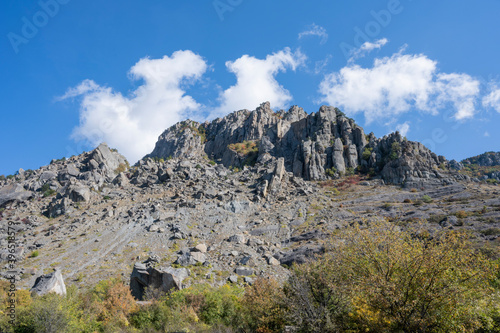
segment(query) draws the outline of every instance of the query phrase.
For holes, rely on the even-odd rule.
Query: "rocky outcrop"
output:
[[[34,285],[29,292],[36,294],[40,296],[49,293],[55,293],[61,295],[66,295],[66,289],[60,269],[55,269],[52,273],[45,275],[39,276],[36,280]]]
[[[475,164],[479,166],[499,166],[500,164],[500,152],[487,152],[480,155],[473,157],[467,158],[460,162],[464,165],[466,165]]]
[[[181,157],[186,158],[191,158],[196,156],[200,156],[203,151],[204,138],[205,126],[191,120],[187,120],[174,125],[164,132],[159,138],[153,151],[144,157],[147,158],[160,158],[164,159]]]
[[[206,156],[228,167],[241,168],[248,164],[265,163],[271,160],[282,159],[284,170],[307,180],[320,180],[352,173],[356,171],[378,175],[387,183],[422,187],[452,182],[453,178],[444,175],[436,169],[447,162],[443,157],[438,157],[421,144],[405,140],[397,132],[379,139],[372,134],[366,136],[362,128],[336,108],[324,105],[315,113],[308,114],[301,108],[295,106],[286,111],[273,112],[269,103],[263,103],[254,111],[242,110],[203,124],[187,121],[172,126],[161,135],[152,153],[146,156],[159,159],[172,157],[193,158]],[[266,196],[268,191],[275,187],[276,181],[272,178],[264,180],[260,187],[261,195]],[[258,146],[257,152],[244,148]]]
[[[10,202],[17,202],[24,201],[32,197],[34,195],[30,192],[25,190],[21,185],[17,184],[10,184],[0,189],[0,207],[1,207]]]
[[[173,268],[171,267],[158,269],[142,263],[135,263],[130,279],[130,287],[132,295],[139,300],[143,300],[144,297],[147,290],[158,290],[162,292],[167,292],[172,289],[177,290],[182,289],[182,281],[189,276],[189,271],[185,268]]]

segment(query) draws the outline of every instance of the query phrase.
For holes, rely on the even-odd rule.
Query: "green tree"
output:
[[[350,291],[353,310],[351,314],[359,328],[383,331],[406,332],[471,332],[480,326],[480,310],[477,305],[489,298],[492,290],[488,282],[493,276],[492,266],[489,261],[472,247],[467,234],[453,231],[436,233],[431,237],[423,225],[419,224],[403,231],[395,225],[387,222],[379,222],[364,228],[357,226],[346,230],[343,236],[344,240],[329,256],[336,266],[352,284]]]

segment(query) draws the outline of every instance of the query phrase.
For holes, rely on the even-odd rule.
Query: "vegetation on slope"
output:
[[[356,225],[340,231],[329,243],[327,253],[316,261],[293,267],[288,282],[281,286],[271,279],[259,279],[244,289],[234,285],[216,287],[200,284],[153,299],[146,305],[137,305],[126,286],[117,279],[102,281],[88,292],[79,292],[73,287],[68,288],[68,296],[47,295],[42,297],[31,297],[25,289],[17,292],[17,321],[13,327],[4,316],[0,324],[1,332],[168,332],[173,331],[196,332],[282,332],[286,324],[294,326],[302,332],[500,332],[500,278],[498,262],[490,260],[472,247],[466,233],[448,230],[430,235],[423,224],[414,224],[403,230],[394,223],[380,222],[367,225]],[[5,310],[8,300],[6,291],[8,284],[3,282],[0,301]]]

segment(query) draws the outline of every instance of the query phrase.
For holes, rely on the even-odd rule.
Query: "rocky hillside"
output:
[[[486,181],[490,183],[497,184],[500,180],[500,152],[487,152],[477,156],[468,158],[460,162],[450,161],[450,168],[457,170],[462,174],[467,176],[476,181]]]
[[[85,287],[103,279],[118,275],[131,284],[136,297],[141,298],[146,286],[177,288],[202,281],[214,284],[233,283],[251,283],[255,276],[274,276],[281,280],[287,277],[289,264],[306,260],[323,251],[324,242],[346,225],[384,219],[403,224],[426,221],[430,231],[445,228],[466,228],[485,250],[498,255],[500,228],[500,198],[497,184],[473,182],[469,177],[449,168],[446,159],[435,155],[419,143],[406,140],[396,133],[377,140],[373,134],[365,135],[363,129],[336,109],[324,106],[316,113],[308,114],[298,107],[275,113],[266,102],[254,111],[239,111],[210,123],[182,122],[165,131],[160,137],[153,152],[131,167],[119,153],[102,144],[94,150],[69,159],[55,160],[49,165],[33,171],[19,170],[17,175],[0,181],[0,257],[4,263],[9,254],[7,245],[14,243],[20,287],[31,287],[37,276],[57,268],[67,283]],[[7,238],[8,227],[15,232],[14,240]],[[3,273],[12,268],[5,264]]]
[[[500,166],[500,152],[487,152],[480,155],[473,157],[465,159],[461,162],[465,165],[468,164],[475,164],[479,166],[489,167],[490,166]]]

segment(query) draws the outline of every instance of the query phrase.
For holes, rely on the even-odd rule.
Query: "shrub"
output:
[[[468,217],[468,213],[463,210],[459,210],[461,211],[458,211],[455,213],[456,217],[460,218],[464,218]]]
[[[343,290],[345,286],[345,280],[333,272],[338,268],[333,265],[332,257],[326,257],[321,260],[304,265],[292,267],[292,273],[284,287],[286,311],[286,317],[288,322],[298,327],[300,332],[341,332],[346,325],[343,319],[348,319],[349,307],[349,303],[348,294]]]
[[[44,197],[48,197],[53,195],[56,194],[56,191],[51,189],[49,184],[47,183],[41,187],[42,196]]]
[[[244,296],[241,303],[244,304],[243,313],[245,328],[249,329],[253,332],[259,332],[263,333],[272,332],[281,332],[284,327],[285,321],[284,294],[278,283],[273,279],[268,279],[260,278],[255,281],[253,285],[246,288]]]
[[[0,181],[6,180],[6,177],[4,175],[0,175]]]
[[[291,279],[298,286],[291,290],[300,290],[289,294],[291,313],[298,317],[293,321],[304,331],[323,331],[428,332],[444,332],[473,331],[481,325],[479,319],[484,313],[483,309],[491,298],[492,291],[489,283],[495,275],[490,262],[473,248],[469,242],[467,234],[450,231],[437,232],[431,237],[421,224],[413,225],[403,232],[398,226],[387,222],[376,222],[363,229],[358,225],[345,229],[339,235],[344,242],[336,242],[324,258],[316,262],[297,267],[293,272]]]
[[[496,235],[500,235],[500,228],[490,228],[485,230],[484,229],[483,234],[486,236]]]
[[[333,178],[337,172],[336,168],[332,167],[333,168],[327,168],[325,171],[326,175],[327,175]]]
[[[201,329],[213,328],[242,327],[244,324],[241,309],[241,298],[243,294],[243,289],[236,286],[225,285],[221,287],[217,288],[204,284],[200,284],[182,290],[173,292],[160,301],[154,301],[151,305],[141,308],[131,316],[131,322],[134,327],[143,329],[152,327],[157,330],[164,331],[201,331]]]
[[[362,159],[366,160],[367,162],[370,158],[373,150],[373,148],[365,148],[363,151],[362,155]]]
[[[242,156],[245,156],[252,153],[257,153],[258,151],[258,147],[257,142],[253,141],[244,141],[240,143],[229,144],[228,147],[230,149]]]
[[[128,287],[123,284],[119,279],[111,279],[101,281],[84,296],[85,307],[90,308],[95,315],[98,321],[102,323],[102,325],[111,329],[119,329],[117,328],[128,326],[128,316],[137,309],[137,305]]]
[[[433,201],[431,197],[427,195],[425,195],[422,197],[422,201],[425,203],[432,203]]]
[[[127,163],[120,163],[118,167],[114,170],[115,174],[118,174],[124,172],[129,169],[130,165],[129,167],[128,161]]]
[[[384,203],[382,206],[382,208],[386,210],[389,210],[394,206],[390,203]]]
[[[32,251],[30,255],[29,256],[29,257],[34,258],[39,256],[39,251],[37,250],[33,250],[35,251]]]

